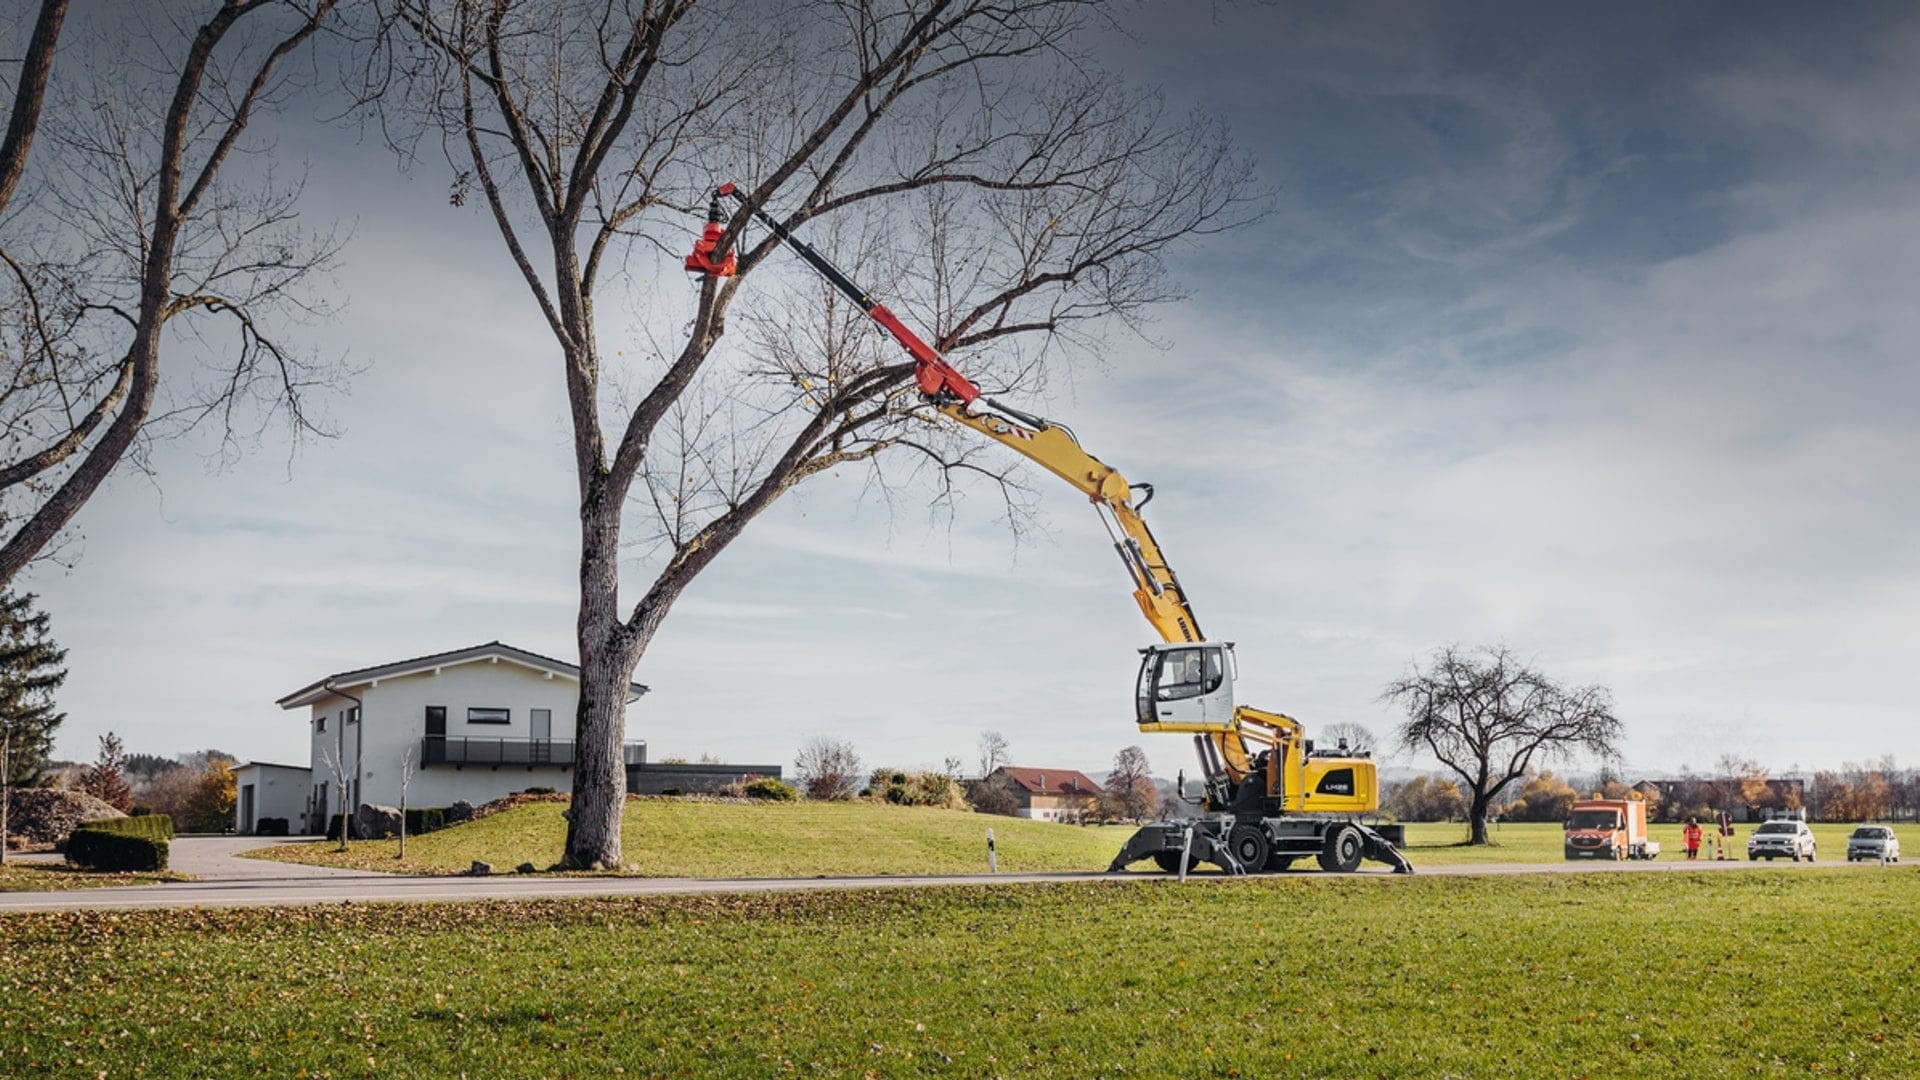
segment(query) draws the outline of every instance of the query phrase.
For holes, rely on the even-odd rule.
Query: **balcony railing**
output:
[[[559,740],[505,737],[462,737],[428,736],[423,739],[421,762],[423,766],[448,765],[480,765],[571,766],[576,763],[576,744],[570,740]],[[629,766],[643,764],[645,760],[645,743],[628,743],[623,745],[623,762]]]

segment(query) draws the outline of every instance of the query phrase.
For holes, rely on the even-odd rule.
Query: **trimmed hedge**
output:
[[[405,813],[405,823],[406,831],[409,836],[415,836],[437,831],[446,827],[447,810],[443,808],[428,807],[426,808],[408,808]]]
[[[254,835],[281,837],[288,836],[290,832],[290,823],[288,818],[258,818],[255,823]]]
[[[334,813],[331,817],[324,837],[329,840],[340,840],[342,831],[344,818],[342,814]]]
[[[82,827],[89,830],[108,832],[120,835],[165,841],[173,839],[175,834],[171,816],[163,814],[142,815],[100,820],[87,823]]]
[[[104,871],[155,871],[167,869],[169,857],[169,844],[167,840],[90,827],[74,829],[66,843],[66,860],[73,865]],[[148,820],[147,815],[137,819],[115,819],[120,820]]]

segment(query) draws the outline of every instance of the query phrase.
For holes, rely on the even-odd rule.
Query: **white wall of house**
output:
[[[303,768],[259,763],[250,763],[236,768],[235,832],[245,834],[253,832],[257,821],[263,818],[282,818],[287,820],[291,831],[298,833],[301,829],[310,791],[311,771]]]
[[[325,784],[326,815],[342,811],[340,784],[325,761],[330,755],[342,761],[351,787],[349,807],[365,803],[392,806],[399,804],[403,753],[413,750],[415,773],[406,790],[409,807],[445,806],[459,799],[476,804],[533,786],[571,790],[571,769],[557,766],[419,765],[428,706],[445,707],[448,740],[529,739],[535,709],[549,711],[551,740],[572,741],[578,694],[577,682],[566,676],[533,669],[507,659],[482,659],[340,689],[360,699],[358,719],[354,720],[355,703],[342,695],[324,697],[309,707],[314,794]],[[480,722],[471,715],[473,709],[506,709],[507,723]]]

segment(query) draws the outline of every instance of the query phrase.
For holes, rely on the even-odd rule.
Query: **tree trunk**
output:
[[[623,864],[621,826],[625,789],[623,746],[628,686],[639,655],[627,646],[619,610],[617,571],[618,505],[590,493],[582,501],[581,593],[577,630],[581,672],[576,720],[576,751],[573,793],[562,865],[568,869],[617,868]]]
[[[1471,801],[1469,814],[1470,828],[1469,845],[1485,845],[1489,843],[1487,828],[1487,820],[1490,797],[1476,793]]]

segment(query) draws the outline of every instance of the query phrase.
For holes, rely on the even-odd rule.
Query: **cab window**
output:
[[[1201,648],[1168,650],[1160,654],[1158,668],[1155,679],[1155,695],[1158,700],[1167,701],[1203,696],[1218,689],[1222,681],[1221,650]]]

